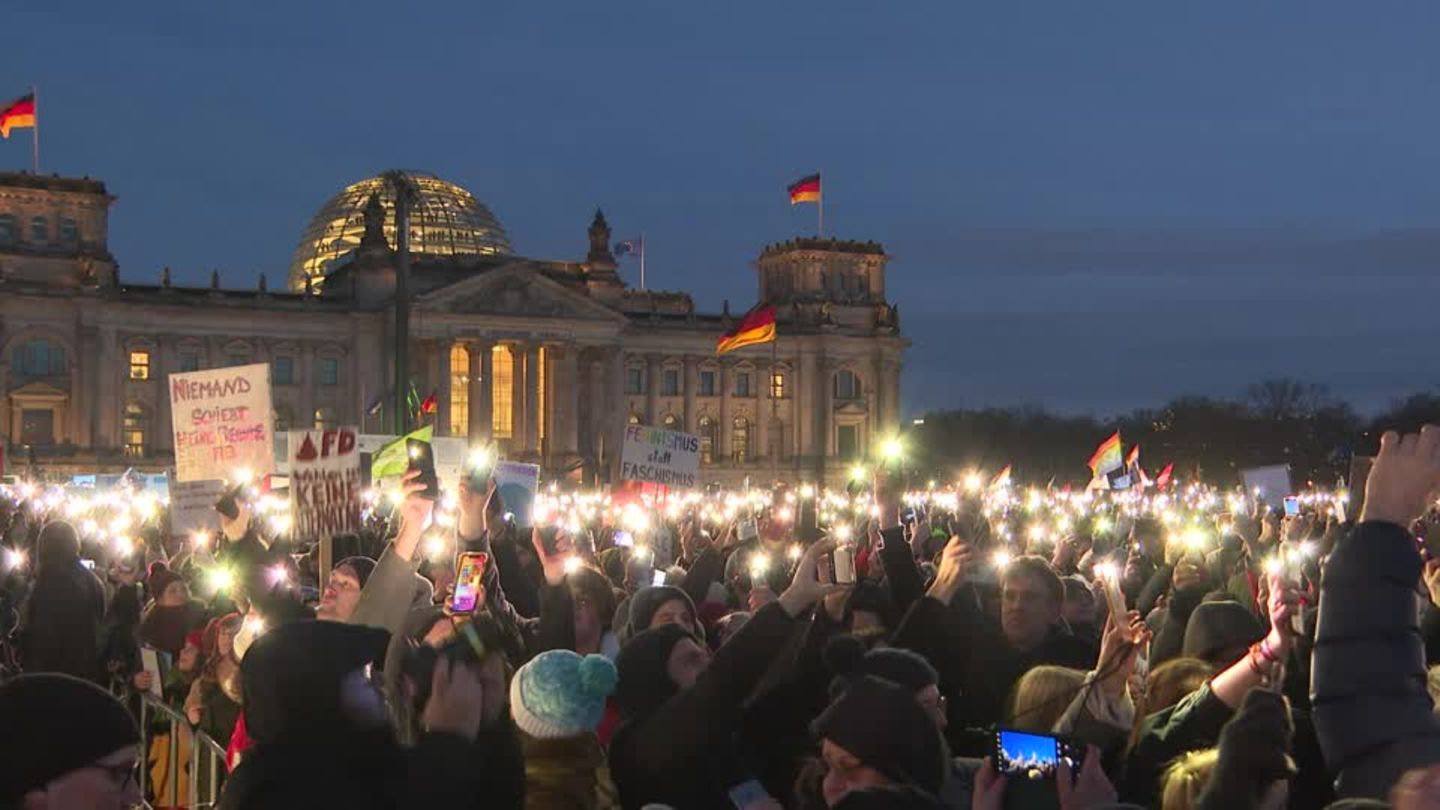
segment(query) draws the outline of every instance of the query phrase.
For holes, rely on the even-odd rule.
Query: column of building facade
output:
[[[813,353],[802,349],[797,366],[796,397],[796,426],[798,454],[808,460],[820,455],[816,442],[816,422],[819,417],[817,398],[819,394],[816,367],[816,358]]]
[[[718,439],[719,445],[715,452],[716,461],[723,460],[728,463],[731,457],[731,434],[733,427],[731,414],[732,406],[732,393],[731,370],[733,366],[733,360],[729,358],[722,358],[719,362],[719,370],[720,402]]]
[[[585,434],[582,438],[582,453],[593,458],[598,454],[603,416],[606,412],[604,363],[591,352],[588,357],[583,359],[583,367],[585,371],[586,401],[587,419],[585,425]]]
[[[660,419],[659,408],[659,396],[662,380],[661,364],[662,355],[655,353],[647,353],[645,357],[645,407],[644,420],[645,424],[653,426],[658,424]]]
[[[684,431],[693,434],[697,432],[697,421],[698,417],[696,405],[698,382],[698,358],[693,355],[685,355],[683,359],[683,407]]]
[[[451,353],[456,342],[448,337],[435,341],[439,357],[439,376],[437,382],[437,421],[439,428],[438,435],[452,436],[452,402],[453,376],[451,366]]]
[[[492,345],[487,342],[471,342],[466,345],[468,353],[468,429],[469,437],[473,442],[489,441],[492,435],[492,384],[493,362]]]
[[[309,341],[302,341],[300,348],[300,400],[298,405],[300,413],[292,415],[292,429],[308,429],[314,427],[315,411],[315,392],[320,382],[316,370],[314,345]],[[391,401],[382,402],[386,415],[393,406]]]
[[[837,441],[835,419],[835,387],[833,381],[834,375],[839,369],[841,363],[838,359],[826,357],[821,359],[821,394],[822,412],[820,426],[823,438],[820,444],[823,457],[833,457],[837,450]],[[868,444],[861,447],[862,455]],[[869,437],[864,439],[868,443]]]
[[[98,358],[88,358],[87,362],[95,363],[98,398],[92,405],[100,414],[96,446],[108,449],[117,447],[117,422],[119,415],[118,406],[119,366],[117,333],[113,326],[103,326],[100,330],[100,350]],[[78,357],[71,362],[80,362]]]
[[[534,453],[540,450],[539,410],[539,398],[540,386],[544,384],[539,375],[539,346],[528,342],[524,347],[525,384],[524,389],[524,450]]]
[[[883,363],[884,397],[885,406],[882,415],[882,421],[881,430],[886,431],[893,431],[898,428],[901,416],[900,405],[901,373],[903,369],[903,363],[897,358],[886,357]]]
[[[581,348],[578,344],[570,343],[564,346],[563,374],[556,377],[562,381],[552,389],[552,394],[558,398],[563,394],[565,405],[562,422],[555,427],[559,438],[557,444],[560,451],[567,454],[580,454],[580,398],[584,384],[580,362]]]
[[[515,451],[522,451],[525,446],[524,418],[525,408],[525,382],[524,353],[520,344],[508,343],[502,346],[509,354],[511,366],[510,419],[511,426],[510,445]]]
[[[150,410],[151,422],[147,427],[145,439],[148,446],[145,450],[173,451],[172,415],[170,397],[166,385],[165,370],[177,367],[174,336],[166,334],[156,335],[154,358],[151,365],[150,396],[154,407]],[[72,393],[79,379],[78,373],[72,373]],[[72,394],[72,403],[76,402]]]
[[[603,450],[605,463],[612,472],[617,469],[619,458],[619,441],[622,427],[628,415],[625,408],[624,384],[626,364],[623,350],[617,346],[608,351],[608,356],[605,365],[605,407],[601,415],[597,439]]]

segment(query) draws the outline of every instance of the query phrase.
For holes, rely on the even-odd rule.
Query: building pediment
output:
[[[868,411],[865,405],[858,401],[850,400],[837,405],[835,409],[836,415],[847,416],[861,416],[866,415]]]
[[[546,277],[540,272],[522,263],[517,262],[429,292],[416,299],[417,308],[438,313],[516,317],[530,317],[601,321],[625,322],[623,315]]]
[[[67,392],[47,383],[39,381],[33,381],[10,391],[9,396],[17,401],[32,402],[53,402],[65,400],[68,396]]]

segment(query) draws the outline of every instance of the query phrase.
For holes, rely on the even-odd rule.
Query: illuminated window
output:
[[[127,405],[124,412],[122,429],[125,454],[129,456],[143,456],[146,444],[146,421],[144,409],[138,404],[132,403]]]
[[[452,347],[449,358],[450,390],[450,436],[468,436],[469,432],[469,352],[465,346],[456,344]]]
[[[150,353],[146,351],[131,351],[129,355],[129,380],[142,381],[150,379]]]
[[[294,361],[292,357],[286,356],[277,356],[272,359],[272,382],[277,385],[289,385],[294,384]]]
[[[338,422],[334,409],[329,407],[321,407],[314,410],[314,430],[333,430],[338,426]]]
[[[834,377],[834,395],[837,400],[845,401],[859,399],[863,393],[859,377],[849,370],[840,370]]]
[[[702,370],[699,374],[699,396],[716,396],[716,373],[712,370]]]
[[[532,388],[537,392],[537,405],[536,410],[538,422],[537,429],[537,437],[542,443],[545,437],[546,415],[546,360],[547,350],[542,345],[536,353],[537,361],[537,367],[534,371],[537,376]]]
[[[680,392],[680,371],[677,369],[665,369],[662,374],[662,379],[661,394],[665,396],[677,396]]]
[[[339,359],[330,357],[319,358],[319,383],[323,386],[333,386],[338,385],[339,371]]]
[[[738,397],[752,397],[751,376],[749,372],[738,372],[735,376],[734,394]]]
[[[513,401],[512,397],[514,381],[512,356],[508,346],[493,346],[492,351],[492,434],[495,439],[508,439],[513,437]]]
[[[707,415],[699,420],[698,429],[701,442],[700,454],[702,463],[713,464],[717,442],[717,423]]]
[[[667,414],[663,417],[662,422],[663,427],[668,430],[681,430],[681,424],[680,419],[677,415],[673,414]]]
[[[31,227],[31,241],[40,244],[45,244],[49,242],[49,235],[48,222],[46,218],[42,216],[37,216],[32,218]]]
[[[731,444],[732,456],[734,463],[744,463],[750,459],[750,422],[744,417],[736,417],[733,421],[733,426]]]
[[[786,398],[786,375],[782,372],[773,372],[771,375],[770,390],[770,396],[774,399],[782,399]]]

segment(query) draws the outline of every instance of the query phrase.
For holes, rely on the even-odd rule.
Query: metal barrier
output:
[[[143,693],[140,704],[140,725],[142,732],[142,756],[144,760],[140,769],[139,786],[146,808],[160,807],[213,808],[218,801],[226,757],[225,749],[207,735],[193,728],[187,718],[149,693]],[[165,785],[151,785],[150,753],[154,736],[151,731],[158,720],[166,726],[168,740],[165,751]],[[188,789],[182,797],[180,790],[182,761],[188,766],[185,785]],[[181,757],[182,739],[190,744],[188,756]],[[202,773],[209,777],[202,780]]]

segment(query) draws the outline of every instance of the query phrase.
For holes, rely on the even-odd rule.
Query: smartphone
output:
[[[830,560],[830,569],[833,579],[833,584],[840,585],[850,585],[856,582],[855,565],[855,551],[854,546],[847,543],[838,545],[828,556]]]
[[[552,557],[558,553],[559,531],[555,526],[537,526],[535,529],[539,536],[541,546],[544,552],[547,556]]]
[[[413,471],[419,470],[420,474],[418,481],[427,487],[420,493],[421,497],[431,500],[438,500],[440,496],[438,481],[434,463],[433,449],[430,443],[415,439],[407,439],[408,470]]]
[[[739,542],[747,542],[758,538],[758,528],[756,519],[751,518],[741,520],[737,525],[737,534]]]
[[[96,564],[95,560],[91,559],[81,559],[80,561],[83,567],[89,570],[94,571]]]
[[[244,488],[244,484],[239,484],[227,490],[216,502],[214,506],[215,510],[227,519],[233,521],[239,517],[239,497]]]
[[[1083,756],[1083,748],[1062,737],[1038,734],[1002,728],[996,731],[995,737],[994,762],[999,774],[1009,777],[1012,782],[1040,782],[1053,781],[1058,773],[1058,767],[1062,761],[1067,763],[1073,775],[1078,773]]]
[[[653,571],[651,585],[654,586],[662,586],[666,584],[666,572],[663,570],[657,570]]]
[[[1298,496],[1288,496],[1283,499],[1283,504],[1284,512],[1287,517],[1298,517],[1300,513],[1300,502]]]
[[[634,547],[634,542],[633,537],[630,532],[622,530],[616,530],[613,535],[614,545],[618,547]]]
[[[465,552],[457,559],[457,571],[453,594],[448,606],[452,615],[470,615],[476,612],[481,603],[483,595],[483,579],[488,562],[489,555],[484,552]]]
[[[467,461],[466,473],[468,486],[472,492],[483,494],[487,491],[490,479],[493,473],[495,459],[492,453],[484,448],[478,448],[470,452]]]
[[[1120,587],[1119,579],[1122,567],[1111,564],[1099,577],[1111,615],[1116,617],[1115,622],[1123,622],[1128,612],[1126,600]]]

